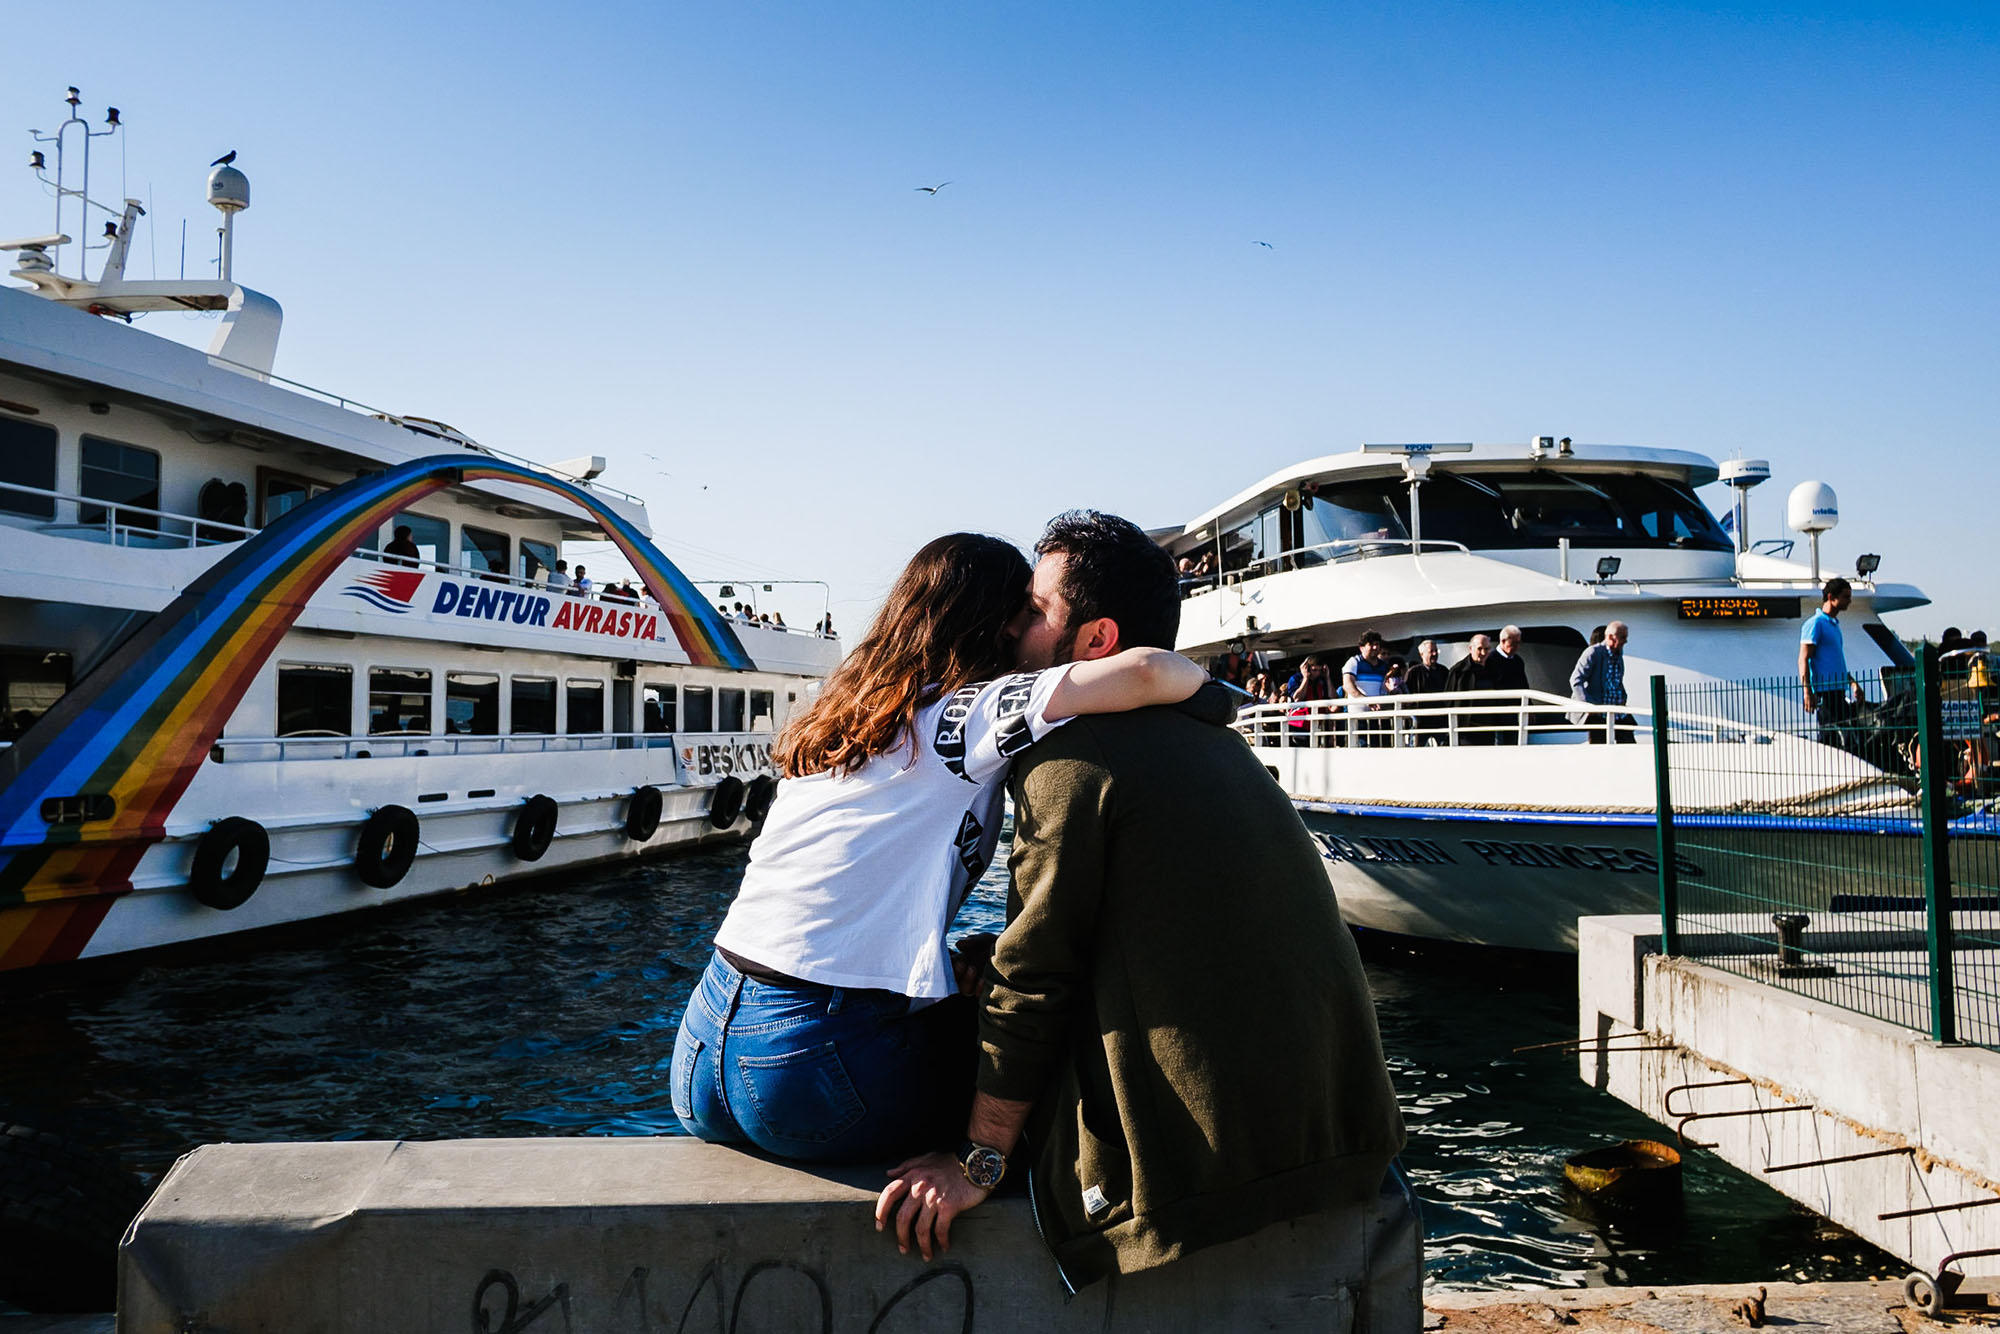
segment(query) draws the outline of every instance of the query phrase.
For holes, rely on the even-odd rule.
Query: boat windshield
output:
[[[1577,477],[1554,474],[1490,475],[1441,473],[1423,486],[1421,496],[1424,536],[1460,542],[1472,549],[1545,548],[1566,537],[1576,547],[1647,547],[1732,551],[1730,539],[1699,499],[1685,486],[1657,478],[1637,475]]]

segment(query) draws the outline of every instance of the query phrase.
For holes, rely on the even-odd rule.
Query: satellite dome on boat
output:
[[[1787,520],[1790,527],[1799,532],[1815,534],[1833,529],[1839,522],[1837,499],[1834,490],[1824,482],[1806,481],[1796,486],[1789,494],[1787,506]]]
[[[212,206],[225,213],[233,213],[247,209],[250,203],[250,190],[247,176],[233,166],[223,165],[213,169],[208,176],[207,189],[207,200]]]

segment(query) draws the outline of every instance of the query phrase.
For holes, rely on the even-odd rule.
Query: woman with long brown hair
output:
[[[1178,654],[1147,647],[1043,671],[1011,674],[1014,643],[1027,624],[1029,565],[1015,546],[996,538],[960,532],[931,541],[907,564],[866,636],[780,736],[776,754],[783,777],[743,880],[677,1034],[671,1079],[673,1108],[689,1133],[718,1143],[747,1141],[778,1156],[815,1161],[885,1159],[937,1130],[955,1135],[971,1092],[972,1033],[970,1009],[958,997],[944,933],[995,850],[1010,757],[1070,717],[1176,702],[1199,689],[1207,674]]]

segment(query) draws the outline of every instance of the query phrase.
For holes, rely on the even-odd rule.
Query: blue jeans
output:
[[[886,991],[774,985],[746,977],[716,954],[690,998],[677,1033],[671,1073],[672,1107],[688,1133],[709,1142],[750,1144],[781,1158],[819,1162],[877,1162],[931,1149],[953,1148],[962,1136],[971,1096],[977,1031],[969,1002],[958,996],[911,1011],[909,998]]]

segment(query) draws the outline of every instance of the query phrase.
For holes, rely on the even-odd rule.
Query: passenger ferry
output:
[[[1811,540],[1811,562],[1794,559],[1792,540],[1749,541],[1749,490],[1770,475],[1763,460],[1716,461],[1693,452],[1536,438],[1523,444],[1372,445],[1287,466],[1158,539],[1184,566],[1181,651],[1235,676],[1249,666],[1284,679],[1310,654],[1325,660],[1334,694],[1365,630],[1380,632],[1388,655],[1416,662],[1421,641],[1435,640],[1443,666],[1467,656],[1472,636],[1518,626],[1530,689],[1263,705],[1245,710],[1238,724],[1315,833],[1346,920],[1360,928],[1422,940],[1556,952],[1573,951],[1579,915],[1657,911],[1654,776],[1647,683],[1656,672],[1669,682],[1777,680],[1736,715],[1674,719],[1674,740],[1718,743],[1709,758],[1740,776],[1717,800],[1843,814],[1908,800],[1890,773],[1812,740],[1795,681],[1801,623],[1819,604],[1818,534],[1838,520],[1830,488],[1807,482],[1793,492],[1795,525]],[[1916,587],[1876,581],[1877,557],[1862,557],[1843,625],[1849,671],[1864,678],[1911,666],[1910,654],[1880,616],[1929,601]],[[1570,699],[1569,675],[1593,633],[1614,620],[1628,624],[1624,707],[1599,709]],[[1720,478],[1738,489],[1727,528],[1694,492]],[[1704,868],[1683,858],[1681,874],[1698,877]]]
[[[57,197],[54,231],[1,244],[24,287],[0,287],[0,947],[0,969],[22,969],[163,946],[747,834],[772,796],[771,737],[840,657],[831,637],[722,614],[715,602],[742,599],[746,588],[697,588],[651,543],[644,502],[603,483],[601,457],[542,466],[506,457],[431,419],[375,411],[274,375],[280,307],[232,278],[232,225],[250,200],[247,177],[226,162],[210,172],[207,197],[223,216],[216,278],[139,281],[126,273],[139,201],[107,219],[98,275],[84,277],[96,206],[71,166],[118,123],[86,124],[72,88],[69,119],[35,151],[34,167]],[[551,577],[568,544],[611,542],[644,591],[586,594]],[[206,353],[130,326],[134,315],[170,311],[214,311],[220,322]]]

